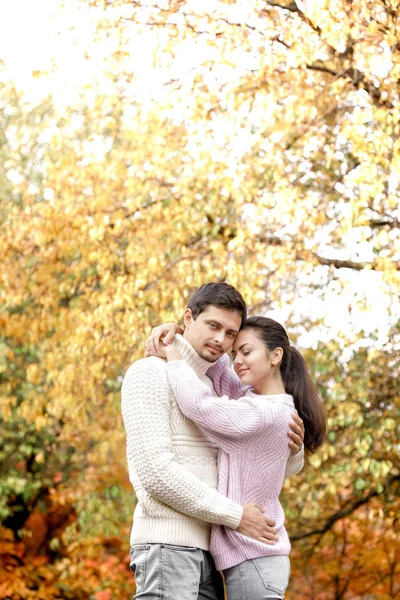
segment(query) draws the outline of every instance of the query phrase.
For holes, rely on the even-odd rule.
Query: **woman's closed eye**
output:
[[[242,351],[238,354],[240,355],[233,353],[232,351],[231,356],[233,361],[235,361],[238,357],[239,359],[239,355],[242,356],[242,357],[247,356],[251,353],[250,349],[249,351],[245,351],[245,352]]]

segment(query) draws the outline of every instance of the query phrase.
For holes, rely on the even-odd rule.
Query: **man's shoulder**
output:
[[[128,369],[125,375],[124,380],[140,377],[148,375],[153,375],[157,373],[166,373],[166,362],[162,359],[158,357],[152,356],[150,357],[142,358],[134,362]]]
[[[152,406],[155,410],[159,404],[169,397],[168,389],[168,380],[166,370],[166,365],[162,359],[155,357],[148,357],[137,361],[129,367],[122,382],[121,395],[121,406],[124,419],[130,419],[132,415],[132,411],[152,410]]]
[[[163,389],[168,389],[168,381],[165,362],[161,359],[156,357],[147,357],[149,358],[140,359],[131,365],[127,371],[123,380],[121,391],[123,400],[129,396],[134,392],[140,395],[149,393],[157,395]]]

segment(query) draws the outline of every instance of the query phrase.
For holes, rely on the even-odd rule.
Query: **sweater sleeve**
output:
[[[221,394],[226,394],[233,399],[237,399],[243,396],[248,388],[242,385],[239,378],[231,367],[228,355],[224,355],[208,370],[207,375],[212,379],[215,389]],[[304,465],[304,444],[301,451],[294,456],[290,456],[287,463],[285,473],[285,479],[297,474],[301,471]]]
[[[238,399],[244,396],[249,387],[242,385],[239,378],[236,374],[231,366],[229,357],[225,354],[207,371],[207,375],[212,379],[215,390],[221,395],[226,395],[231,399]]]
[[[290,456],[287,462],[284,477],[285,479],[297,474],[301,471],[304,465],[304,446],[303,444],[301,451],[297,454],[293,456]]]
[[[217,397],[211,396],[209,389],[203,385],[191,367],[184,361],[171,361],[167,366],[168,379],[177,401],[183,413],[198,424],[208,437],[215,441],[219,447],[228,452],[234,452],[239,450],[247,439],[261,430],[267,423],[267,417],[265,411],[255,402],[247,398],[243,398],[238,401],[232,402],[227,396]]]
[[[169,389],[165,363],[157,358],[151,357],[138,361],[130,367],[123,382],[122,391],[122,414],[127,436],[127,458],[131,481],[134,471],[147,492],[162,502],[178,511],[197,519],[226,526],[234,529],[239,526],[243,512],[242,506],[232,501],[208,486],[183,466],[176,461],[172,446],[169,422],[170,410]]]

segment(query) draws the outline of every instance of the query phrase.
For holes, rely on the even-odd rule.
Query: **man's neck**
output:
[[[178,349],[181,354],[183,359],[194,369],[198,376],[204,376],[208,370],[213,364],[202,358],[184,336],[177,334],[174,339],[174,344]]]

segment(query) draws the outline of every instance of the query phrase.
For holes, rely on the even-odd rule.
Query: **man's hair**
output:
[[[242,296],[237,289],[225,282],[214,282],[205,284],[196,290],[192,295],[189,300],[187,307],[191,309],[194,321],[207,307],[212,305],[224,309],[236,311],[241,314],[243,326],[247,317],[247,306]]]

